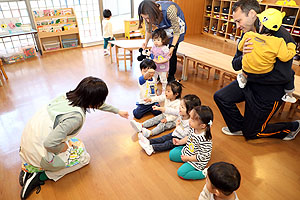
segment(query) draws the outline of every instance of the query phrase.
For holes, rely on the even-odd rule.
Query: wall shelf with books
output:
[[[72,48],[81,47],[79,32],[76,16],[72,8],[65,8],[61,9],[54,9],[37,11],[33,11],[34,21],[36,28],[37,28],[39,41],[41,45],[41,53],[53,52],[54,51],[63,50]]]

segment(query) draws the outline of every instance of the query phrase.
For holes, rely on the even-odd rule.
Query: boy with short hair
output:
[[[241,177],[239,172],[237,168],[232,164],[231,164],[224,162],[218,162],[213,164],[209,167],[207,171],[206,184],[201,192],[198,200],[212,200],[216,199],[221,200],[239,200],[235,191],[239,188],[240,184]]]
[[[144,59],[140,64],[140,68],[141,70],[142,76],[139,77],[139,81],[138,81],[140,89],[139,100],[136,105],[137,105],[137,108],[133,110],[133,114],[136,119],[139,119],[143,117],[143,115],[147,113],[147,112],[151,112],[152,114],[157,115],[161,114],[161,112],[157,110],[153,110],[152,106],[156,105],[158,103],[145,102],[147,101],[144,100],[152,97],[157,96],[157,86],[156,81],[154,77],[156,66],[155,62],[152,60],[148,59]]]
[[[112,15],[111,11],[109,9],[105,9],[104,11],[103,9],[103,15],[104,19],[102,20],[103,30],[104,46],[104,55],[109,55],[109,53],[107,49],[108,44],[108,40],[109,41],[115,40],[113,36],[112,29],[112,24],[110,20]],[[114,46],[113,44],[112,47]]]

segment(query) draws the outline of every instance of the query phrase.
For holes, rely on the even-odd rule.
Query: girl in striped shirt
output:
[[[173,138],[173,143],[176,145],[186,145],[184,146],[178,146],[171,150],[169,156],[171,161],[178,162],[184,162],[184,164],[178,169],[177,173],[180,178],[187,179],[204,179],[206,176],[206,172],[205,168],[211,156],[212,146],[212,137],[210,129],[212,124],[213,118],[213,113],[211,109],[207,106],[196,106],[190,113],[190,119],[189,121],[190,129],[188,134],[189,135],[182,139]]]

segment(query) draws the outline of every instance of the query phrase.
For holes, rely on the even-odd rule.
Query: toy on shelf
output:
[[[293,0],[278,0],[276,3],[276,5],[287,6],[298,6],[296,2]]]

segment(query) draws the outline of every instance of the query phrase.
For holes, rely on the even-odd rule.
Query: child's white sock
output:
[[[151,136],[152,131],[149,130],[145,128],[142,128],[142,132],[145,138],[146,137],[147,138]]]

